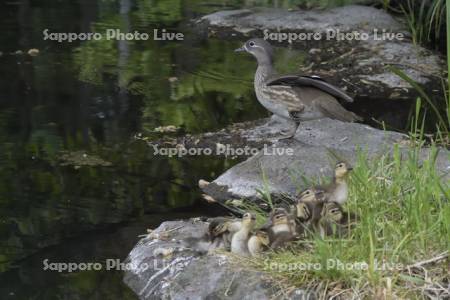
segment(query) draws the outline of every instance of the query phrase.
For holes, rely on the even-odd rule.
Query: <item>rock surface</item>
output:
[[[188,149],[198,147],[211,149],[214,154],[218,145],[226,145],[234,149],[248,147],[255,151],[257,155],[249,155],[231,156],[231,158],[241,159],[240,163],[232,167],[208,185],[203,184],[200,188],[218,202],[224,202],[231,199],[250,198],[254,200],[260,199],[257,190],[269,189],[273,195],[289,193],[294,194],[307,186],[304,177],[314,182],[323,177],[330,178],[332,174],[332,167],[337,160],[345,160],[351,163],[355,162],[358,150],[362,150],[372,159],[380,155],[389,153],[397,144],[402,151],[407,152],[409,143],[408,137],[400,133],[376,129],[367,125],[355,123],[346,123],[335,120],[325,119],[302,122],[293,139],[277,141],[281,138],[280,131],[292,125],[275,115],[270,118],[231,125],[227,128],[220,131],[182,137],[173,141],[174,145]],[[445,180],[450,180],[450,151],[441,148],[436,159],[436,167]],[[424,160],[431,156],[430,149],[424,148],[421,153],[421,159]],[[168,141],[160,140],[151,143],[165,145]],[[266,183],[263,178],[267,179]]]
[[[404,29],[393,17],[381,10],[372,7],[355,5],[351,5],[325,10],[291,10],[268,8],[248,9],[221,11],[202,17],[203,20],[207,20],[211,26],[222,27],[231,27],[238,31],[243,28],[265,29],[288,30],[301,30],[315,32],[324,32],[331,28],[345,32],[362,30],[371,33],[372,28],[381,28],[391,31],[401,31],[407,33]]]
[[[439,78],[444,72],[445,61],[438,54],[412,43],[405,27],[383,10],[371,7],[354,5],[325,10],[303,10],[263,9],[221,11],[202,17],[198,23],[208,28],[209,35],[221,37],[238,37],[241,41],[253,37],[264,37],[270,33],[292,33],[303,34],[316,33],[321,35],[319,39],[296,40],[291,43],[269,40],[273,46],[288,46],[303,51],[305,56],[305,66],[298,66],[298,72],[308,75],[318,75],[347,91],[351,95],[355,97],[355,104],[349,107],[363,112],[367,111],[373,117],[399,128],[406,123],[407,113],[406,105],[410,105],[417,95],[416,91],[405,81],[394,74],[388,67],[393,66],[402,70],[416,81],[424,85],[427,93],[432,97],[442,100],[443,94]],[[357,33],[362,36],[358,39],[339,39],[327,36],[327,31],[345,33]],[[380,38],[383,30],[387,33],[404,34],[404,39]],[[392,108],[398,106],[403,108],[404,114],[391,115]],[[364,39],[361,34],[368,34]],[[379,30],[375,36],[374,29]]]
[[[218,201],[225,201],[231,199],[250,198],[255,200],[259,197],[257,190],[269,189],[273,195],[287,193],[294,194],[307,186],[305,179],[317,181],[320,177],[332,177],[332,168],[337,160],[344,160],[352,163],[356,162],[358,149],[365,151],[370,159],[391,152],[396,144],[405,151],[409,141],[405,135],[394,132],[378,130],[363,124],[347,123],[329,119],[322,119],[302,123],[293,139],[279,141],[272,146],[263,149],[260,153],[233,167],[220,176],[210,184],[204,187],[204,191]],[[450,163],[448,151],[441,149],[435,164],[444,177],[450,180]],[[270,132],[270,128],[278,128],[272,123],[283,123],[280,119],[274,117],[265,124],[256,127],[255,132],[259,133],[258,138],[263,139],[262,132]],[[288,153],[277,154],[272,149],[292,149],[292,156]],[[429,150],[424,149],[422,153],[422,159],[426,159],[430,155]],[[252,130],[248,129],[246,134],[255,139],[255,135],[251,135]],[[262,129],[268,127],[266,131]]]
[[[189,220],[187,221],[172,221],[164,223],[147,237],[142,239],[130,253],[126,263],[131,267],[126,271],[124,281],[141,299],[262,299],[284,299],[283,295],[278,284],[265,277],[263,273],[252,270],[239,263],[238,258],[232,256],[228,253],[218,253],[207,254],[209,243],[204,238],[207,232],[208,223],[197,220]],[[295,294],[299,295],[301,291],[297,290]]]

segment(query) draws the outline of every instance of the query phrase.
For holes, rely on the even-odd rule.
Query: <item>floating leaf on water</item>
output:
[[[165,133],[170,132],[175,132],[179,130],[179,127],[173,125],[169,125],[167,126],[162,126],[158,127],[153,130],[155,132]]]
[[[318,48],[312,48],[309,50],[309,54],[315,55],[315,54],[323,52],[322,51],[322,50]]]
[[[105,160],[97,156],[80,151],[73,152],[64,152],[60,155],[59,160],[61,161],[60,166],[74,166],[77,170],[82,166],[104,166],[102,167],[112,166],[112,163]]]
[[[32,56],[36,56],[39,55],[40,52],[39,49],[33,48],[28,50],[28,55]]]

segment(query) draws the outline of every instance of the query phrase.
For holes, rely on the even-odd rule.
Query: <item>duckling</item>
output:
[[[306,202],[298,201],[296,205],[297,215],[297,219],[301,226],[307,231],[312,232],[317,231],[321,228],[319,222],[321,219],[321,213],[323,209],[325,202],[321,201],[312,201]]]
[[[258,257],[265,247],[269,247],[270,241],[269,236],[267,232],[263,230],[258,230],[252,235],[248,241],[248,249],[252,257]]]
[[[241,227],[241,220],[239,219],[227,217],[217,217],[209,220],[209,226],[208,230],[212,245],[212,248],[222,248],[229,249],[231,245],[231,241],[233,234],[237,232]]]
[[[341,205],[335,202],[329,202],[325,203],[323,209],[321,213],[320,228],[320,233],[323,238],[326,235],[331,235],[335,234],[341,236],[347,233],[350,227],[354,226],[356,223],[358,218],[355,214],[344,211]]]
[[[309,187],[299,193],[296,202],[303,202],[320,201],[324,201],[325,191],[317,187]]]
[[[304,223],[313,221],[320,219],[321,214],[324,203],[324,202],[320,201],[308,202],[301,202],[301,201],[296,204],[296,211],[297,215],[296,216],[299,221]]]
[[[275,249],[284,246],[284,244],[297,238],[297,234],[294,227],[293,229],[293,223],[290,215],[285,208],[275,208],[269,216],[268,222],[262,227],[268,230],[270,242],[270,248]]]
[[[301,222],[305,222],[314,219],[314,220],[319,218],[323,203],[325,199],[324,198],[325,192],[322,190],[315,187],[311,188],[307,188],[299,194],[299,198],[295,202],[295,215],[297,219]]]
[[[335,167],[335,174],[331,183],[325,186],[317,186],[316,189],[323,190],[325,193],[324,197],[327,202],[335,202],[341,205],[347,201],[348,195],[348,186],[347,181],[348,175],[353,168],[349,167],[345,162],[338,162]]]
[[[255,220],[256,220],[255,216],[250,213],[245,213],[242,219],[241,225],[239,230],[233,234],[231,241],[231,252],[238,254],[242,256],[251,256],[248,248],[248,242],[250,233],[253,228],[255,224]]]
[[[291,229],[291,233],[295,236],[296,239],[300,238],[304,233],[304,228],[300,221],[297,217],[297,209],[296,205],[291,205],[290,204],[288,213],[289,225]]]

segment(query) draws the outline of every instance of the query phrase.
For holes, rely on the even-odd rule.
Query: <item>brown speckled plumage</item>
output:
[[[273,66],[273,52],[271,46],[265,41],[261,39],[250,39],[239,51],[246,51],[252,54],[258,60],[258,66],[254,80],[254,87],[258,101],[269,111],[281,117],[297,122],[318,119],[326,117],[346,122],[350,122],[361,121],[360,117],[344,108],[335,98],[338,97],[350,102],[353,99],[332,85],[313,77],[292,76],[284,77],[277,76]],[[286,78],[290,80],[282,80]]]

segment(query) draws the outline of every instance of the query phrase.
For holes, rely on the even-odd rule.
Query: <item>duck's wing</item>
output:
[[[227,231],[228,231],[229,224],[233,222],[233,219],[225,217],[216,217],[210,219],[209,222],[208,230],[211,237],[219,236]]]
[[[279,194],[276,200],[280,200],[282,202],[289,204],[295,203],[296,199],[296,197],[288,193],[284,193],[284,192]]]
[[[277,234],[273,241],[271,241],[270,246],[271,249],[277,249],[283,247],[289,242],[294,240],[294,236],[291,233],[287,232],[282,232]]]
[[[269,88],[263,87],[262,91],[267,99],[273,99],[274,104],[281,104],[288,109],[289,112],[292,113],[301,112],[304,108],[303,100],[298,94],[292,86],[284,85],[276,85]]]
[[[275,77],[269,79],[266,83],[267,86],[279,85],[296,86],[303,86],[314,87],[327,93],[337,98],[344,100],[348,102],[354,102],[353,98],[348,95],[343,91],[337,87],[327,82],[323,79],[317,76],[310,76],[288,75],[283,76]]]
[[[336,119],[345,122],[351,122],[362,121],[363,119],[359,116],[352,112],[347,110],[338,103],[335,99],[330,99],[333,101],[315,101],[315,106],[321,113],[327,117],[332,119]]]

